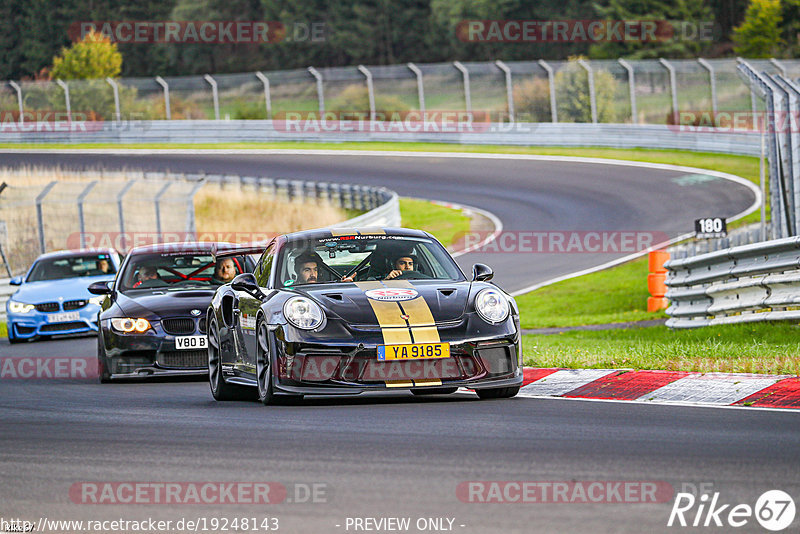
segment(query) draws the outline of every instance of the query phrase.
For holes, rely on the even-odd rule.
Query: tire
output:
[[[256,329],[256,378],[258,386],[258,399],[265,405],[275,404],[275,396],[273,390],[271,371],[271,358],[270,351],[269,332],[266,324],[259,316]]]
[[[97,365],[99,382],[102,384],[106,384],[111,382],[110,366],[105,352],[103,337],[98,333],[97,342]]]
[[[428,388],[420,389],[412,388],[411,390],[412,394],[419,396],[430,395],[445,395],[454,393],[459,389],[456,387],[438,387],[434,388]]]
[[[228,384],[223,375],[222,368],[220,341],[218,325],[216,318],[212,312],[207,319],[208,345],[207,351],[208,355],[209,383],[211,392],[214,399],[218,401],[251,400],[254,396],[251,388],[235,384]]]
[[[483,389],[477,389],[476,392],[480,399],[484,400],[506,398],[511,398],[517,395],[520,389],[520,386],[512,386],[510,387]]]

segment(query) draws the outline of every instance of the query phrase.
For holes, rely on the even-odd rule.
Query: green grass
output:
[[[647,285],[648,261],[645,257],[610,269],[559,282],[515,298],[520,308],[521,327],[529,328],[561,327],[645,320],[667,316],[662,312],[650,313],[646,311],[647,301],[649,295]]]
[[[7,327],[6,323],[0,323],[0,337],[7,337]]]
[[[442,206],[423,200],[407,198],[400,198],[401,223],[403,227],[422,229],[432,234],[446,247],[450,246],[455,238],[469,231],[471,219],[459,210]]]
[[[786,374],[800,375],[800,327],[783,323],[758,323],[749,325],[730,325],[673,331],[663,326],[637,329],[594,331],[573,331],[552,335],[528,335],[523,337],[523,350],[526,365],[537,367],[654,369],[680,371]]]

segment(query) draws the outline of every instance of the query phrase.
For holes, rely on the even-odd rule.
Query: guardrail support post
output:
[[[424,118],[425,110],[425,100],[423,80],[423,74],[421,70],[412,62],[407,63],[407,67],[415,74],[416,78],[419,105],[420,111]]]
[[[211,87],[212,91],[212,96],[215,116],[215,120],[220,121],[219,105],[218,90],[217,84],[213,77],[206,73],[204,76],[205,81],[207,81]]]
[[[376,114],[374,92],[373,81],[371,73],[365,66],[359,64],[358,69],[365,76],[368,92],[368,96],[370,112],[370,122],[374,122],[376,119]]]
[[[262,72],[259,71],[254,74],[264,85],[265,102],[266,108],[266,118],[272,120],[272,110],[270,89],[270,85],[269,80]]]
[[[558,123],[556,94],[554,72],[554,71],[550,65],[540,58],[537,63],[547,72],[549,85],[551,114],[551,123]]]
[[[109,77],[107,77],[106,80],[108,84],[112,87],[114,97],[115,109],[115,118],[118,123],[121,121],[120,103],[119,94],[119,90],[116,81]]]
[[[69,89],[68,84],[61,80],[57,78],[56,82],[64,91],[66,110],[68,121],[72,122],[71,111],[71,107]]]
[[[659,62],[667,69],[669,75],[671,96],[672,100],[672,111],[674,124],[678,124],[678,101],[675,69],[665,58],[659,58]]]
[[[781,74],[783,78],[788,78],[787,70],[784,65],[774,58],[770,58],[770,63],[772,64],[781,71]]]
[[[80,237],[80,244],[81,248],[86,248],[85,235],[86,231],[85,226],[84,210],[83,208],[85,199],[98,182],[99,181],[92,181],[80,194],[77,199],[77,206],[79,219]]]
[[[471,117],[472,109],[471,102],[470,83],[469,74],[468,70],[462,63],[458,61],[453,62],[454,67],[462,73],[464,97],[465,101],[465,107],[467,112]]]
[[[165,106],[165,110],[166,120],[171,120],[170,98],[169,91],[169,86],[167,82],[160,76],[156,76],[155,80],[163,89],[164,98]]]
[[[155,196],[154,199],[156,219],[156,230],[160,242],[161,239],[162,232],[161,219],[161,212],[160,207],[161,199],[173,182],[168,180]]]
[[[321,119],[325,111],[324,100],[324,83],[323,78],[320,72],[312,66],[309,66],[307,69],[316,80],[318,98],[318,102],[320,118]]]
[[[782,83],[789,97],[789,107],[788,111],[789,129],[791,133],[792,140],[790,144],[790,153],[792,161],[792,176],[794,199],[795,235],[800,235],[800,134],[798,134],[800,126],[800,118],[798,114],[800,111],[800,86],[790,79],[782,76],[777,76],[778,81]]]
[[[8,81],[9,85],[15,90],[17,94],[19,113],[19,117],[18,121],[20,124],[24,124],[24,118],[23,99],[21,87],[14,81]]]
[[[506,94],[509,119],[510,123],[515,123],[515,113],[513,97],[512,72],[508,66],[501,60],[496,60],[495,62],[496,66],[502,70],[505,76]]]
[[[636,103],[635,82],[635,74],[632,65],[623,59],[617,59],[621,66],[626,69],[628,75],[629,93],[631,108],[631,116],[633,124],[638,124],[638,116]]]
[[[40,250],[43,255],[46,251],[46,248],[44,230],[43,216],[42,203],[45,197],[58,182],[56,181],[51,181],[37,196],[35,200],[39,238]]]
[[[782,212],[780,238],[795,235],[794,204],[794,184],[792,180],[793,173],[792,166],[792,156],[790,150],[792,144],[790,126],[785,119],[788,112],[788,92],[768,75],[764,75],[764,81],[770,90],[771,110],[770,110],[772,130],[778,149],[778,184],[780,195],[780,203],[772,206],[773,212],[777,209]]]
[[[126,252],[126,241],[124,219],[123,199],[125,195],[135,184],[137,180],[129,180],[118,194],[116,200],[117,200],[118,214],[121,242],[122,252]]]
[[[579,59],[578,63],[586,70],[588,78],[588,84],[590,99],[590,103],[592,123],[595,124],[598,122],[598,117],[596,97],[593,70],[590,64],[583,59]]]
[[[712,107],[712,111],[713,115],[716,119],[718,107],[717,103],[716,84],[714,68],[708,61],[703,58],[698,58],[698,63],[702,66],[708,71],[709,75],[710,86]]]

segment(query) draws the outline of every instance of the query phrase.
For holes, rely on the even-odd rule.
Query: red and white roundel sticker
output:
[[[375,289],[366,291],[365,294],[368,298],[381,301],[402,301],[414,299],[418,296],[418,292],[416,290],[407,288],[384,288],[380,289]]]

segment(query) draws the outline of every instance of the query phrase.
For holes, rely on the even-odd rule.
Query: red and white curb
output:
[[[599,369],[525,368],[523,385],[518,396],[525,397],[556,397],[571,398],[717,406],[749,406],[771,408],[789,408],[800,409],[800,377],[787,375],[771,375],[716,373],[697,373],[645,370]]]

